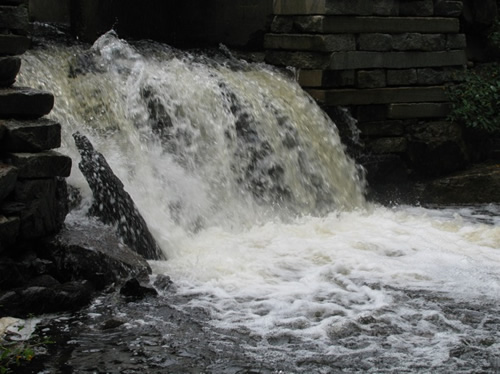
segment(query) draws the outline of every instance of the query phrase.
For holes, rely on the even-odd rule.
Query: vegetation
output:
[[[0,337],[0,374],[14,373],[13,368],[30,362],[35,356],[37,348],[39,348],[45,345],[54,343],[47,338],[32,337],[29,341],[6,341]],[[19,331],[25,327],[23,326],[19,327]]]
[[[449,119],[455,122],[461,123],[468,127],[479,129],[489,133],[500,132],[500,116],[498,116],[500,105],[500,62],[497,61],[486,64],[482,64],[475,68],[468,70],[460,77],[461,83],[456,85],[450,86],[448,91],[452,105],[450,117]],[[488,41],[491,47],[500,51],[500,20],[497,19],[490,31],[488,37]]]

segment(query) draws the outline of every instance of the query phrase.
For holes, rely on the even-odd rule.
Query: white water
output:
[[[315,356],[338,357],[360,352],[370,356],[379,351],[405,369],[425,362],[428,368],[440,367],[450,359],[450,349],[469,336],[494,339],[487,351],[494,356],[500,349],[500,335],[487,329],[486,322],[474,327],[446,313],[439,299],[481,305],[496,305],[500,300],[500,224],[498,206],[488,206],[485,217],[478,217],[475,209],[432,210],[413,207],[384,208],[364,202],[361,173],[344,153],[334,126],[293,81],[270,68],[232,61],[226,62],[188,55],[152,43],[134,49],[109,33],[94,45],[90,72],[68,77],[69,61],[85,52],[79,47],[51,47],[26,54],[18,83],[43,88],[56,94],[56,106],[51,115],[64,125],[63,153],[72,155],[75,161],[70,183],[82,189],[85,200],[83,209],[72,213],[71,219],[81,219],[90,199],[88,188],[76,166],[78,158],[70,133],[78,130],[90,137],[97,149],[105,155],[135,201],[169,260],[151,263],[156,274],[165,273],[172,277],[179,293],[194,296],[189,304],[209,310],[215,327],[244,332],[261,340],[260,348],[250,352],[256,355],[276,355],[277,360],[305,360]],[[153,118],[146,99],[151,96],[166,109],[173,124],[163,142],[151,129]],[[251,144],[238,134],[234,124],[242,113],[250,117],[260,140]],[[381,339],[364,320],[369,319],[385,324],[387,331]],[[277,183],[266,171],[278,164],[284,172]],[[413,291],[435,295],[436,302],[406,296]],[[287,188],[291,197],[284,198],[272,188]],[[231,110],[231,92],[238,100],[238,110]],[[265,187],[255,195],[252,179]],[[355,331],[355,343],[346,341]]]

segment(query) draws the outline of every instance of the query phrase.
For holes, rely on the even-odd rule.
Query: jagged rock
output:
[[[86,280],[90,282],[99,290],[103,289],[115,283],[120,283],[131,277],[146,279],[151,272],[149,265],[144,259],[119,240],[111,227],[92,221],[83,226],[79,224],[66,224],[65,228],[52,239],[44,241],[41,257],[53,263],[56,270],[54,275],[59,281],[66,282],[74,280]]]
[[[21,59],[18,57],[0,57],[0,87],[8,87],[12,85],[15,81],[20,69],[21,63]]]
[[[71,158],[54,151],[44,151],[46,152],[32,153],[13,153],[9,154],[8,158],[11,164],[15,166],[19,169],[18,178],[42,178],[67,177],[70,175],[72,162]]]
[[[11,165],[0,163],[0,202],[12,192],[15,186],[17,180],[18,174],[18,169]]]
[[[12,117],[19,118],[38,118],[47,114],[52,110],[54,103],[54,97],[52,94],[39,90],[23,87],[11,87],[0,90],[0,118],[8,118]],[[0,43],[0,51],[2,50]],[[0,41],[1,43],[1,34],[0,36]]]
[[[43,118],[36,120],[27,120],[23,121],[17,120],[0,120],[0,122],[6,130],[3,141],[1,139],[0,144],[3,149],[10,152],[38,152],[60,147],[61,143],[61,125],[54,121]]]
[[[129,194],[125,190],[123,184],[113,172],[103,155],[95,151],[88,138],[76,132],[73,136],[82,158],[79,167],[86,179],[93,193],[94,201],[90,214],[99,218],[103,223],[117,225],[118,233],[125,243],[145,258],[154,260],[163,259],[164,255],[149,230],[146,223],[138,210]]]
[[[169,276],[162,274],[158,274],[153,284],[157,289],[165,291],[169,289],[173,284],[172,280]]]
[[[158,294],[156,290],[152,287],[148,285],[142,285],[136,278],[132,278],[123,285],[120,290],[120,294],[130,299],[136,300],[144,298],[148,296],[157,296]]]

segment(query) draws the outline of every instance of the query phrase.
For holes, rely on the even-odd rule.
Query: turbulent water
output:
[[[349,372],[399,373],[406,372],[493,372],[500,370],[500,210],[498,206],[427,209],[419,207],[384,207],[365,202],[363,172],[345,154],[335,126],[289,75],[265,65],[238,61],[225,50],[209,54],[181,52],[152,42],[129,44],[108,32],[91,47],[46,45],[26,53],[18,83],[54,92],[57,102],[50,116],[63,124],[63,151],[76,161],[69,183],[81,190],[83,202],[68,218],[68,222],[83,222],[92,196],[76,165],[79,157],[70,135],[77,130],[88,136],[123,181],[169,260],[151,263],[155,274],[168,274],[176,285],[157,299],[141,303],[121,303],[106,295],[75,320],[76,316],[56,319],[62,330],[70,324],[80,326],[80,334],[70,339],[71,351],[64,360],[68,372],[101,372],[326,373]],[[101,328],[111,318],[127,321],[111,330]]]

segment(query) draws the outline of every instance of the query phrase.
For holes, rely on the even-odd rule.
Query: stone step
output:
[[[23,6],[10,6],[0,5],[0,29],[7,29],[12,31],[17,34],[27,35],[28,30],[29,26],[29,17],[27,7]]]
[[[280,51],[275,50],[266,52],[266,62],[276,65],[289,66],[305,69],[342,70],[387,68],[392,69],[420,68],[427,67],[464,66],[467,62],[467,58],[464,50],[432,52],[407,51],[405,52],[381,52],[359,51],[335,52],[331,53],[311,52],[302,52]]]
[[[69,177],[71,170],[72,162],[71,158],[54,151],[45,151],[38,153],[10,153],[8,157],[11,164],[18,168],[19,171],[18,178],[23,179],[43,178],[64,177]]]
[[[0,34],[0,56],[11,55],[19,55],[23,53],[30,48],[31,43],[30,39],[26,36],[16,35],[6,35]]]
[[[451,108],[450,103],[405,103],[401,104],[390,104],[388,110],[388,118],[393,119],[400,119],[423,118],[444,118],[448,116],[450,112]]]
[[[0,147],[9,152],[38,152],[60,147],[61,141],[61,124],[48,119],[42,118],[37,120],[0,120],[0,122],[6,130],[6,134],[3,140],[0,140]]]
[[[327,34],[348,33],[362,34],[365,33],[386,33],[390,34],[411,33],[459,33],[460,25],[458,18],[430,17],[370,17],[348,16],[275,16],[271,26],[272,33],[292,33],[296,32],[307,33],[323,33]]]
[[[22,87],[10,87],[12,88],[0,89],[0,118],[38,118],[49,113],[52,109],[54,104],[54,96],[50,93],[34,89]]]
[[[15,186],[17,180],[18,174],[18,169],[11,165],[0,163],[0,202],[12,192]]]
[[[21,59],[17,57],[8,56],[10,57],[0,57],[0,87],[10,87],[15,81],[20,69],[21,63]]]
[[[320,103],[328,106],[332,105],[363,105],[382,104],[405,103],[434,102],[446,102],[449,100],[446,94],[444,86],[435,86],[431,87],[407,87],[367,89],[306,89],[307,92]]]
[[[352,51],[356,50],[356,40],[355,36],[351,34],[333,35],[311,35],[289,34],[266,34],[264,40],[264,48],[269,49],[299,50],[314,51],[324,51],[328,52],[339,51]]]

